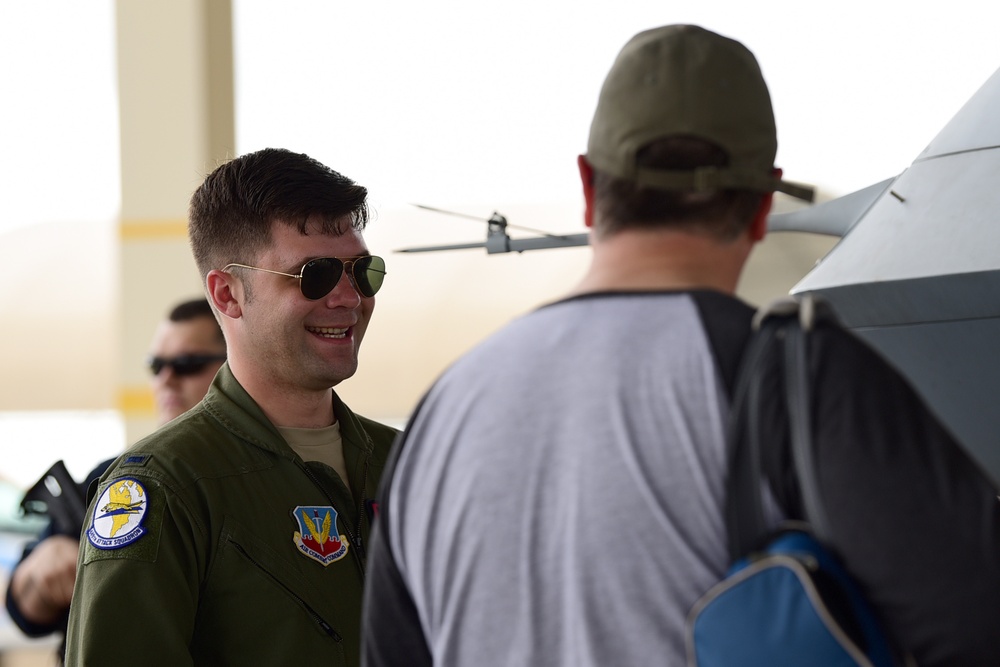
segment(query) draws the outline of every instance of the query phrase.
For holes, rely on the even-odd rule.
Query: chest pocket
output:
[[[296,553],[291,521],[286,535],[280,535],[266,543],[246,527],[227,515],[218,538],[217,553],[208,575],[198,612],[197,635],[193,641],[201,649],[196,653],[219,651],[220,664],[233,664],[233,648],[238,645],[237,653],[245,654],[248,664],[290,664],[297,652],[306,651],[306,655],[324,655],[325,664],[345,665],[344,639],[352,632],[357,632],[358,621],[344,619],[360,615],[360,598],[345,598],[337,583],[341,577],[317,565],[312,572],[307,560]]]

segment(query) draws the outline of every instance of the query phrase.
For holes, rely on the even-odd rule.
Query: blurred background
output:
[[[32,3],[0,2],[0,197],[0,529],[8,537],[0,546],[0,576],[16,560],[21,544],[39,525],[17,516],[22,491],[60,458],[77,477],[153,429],[153,407],[144,360],[156,324],[174,302],[202,294],[188,249],[184,222],[189,195],[211,169],[232,156],[270,146],[305,152],[368,187],[375,217],[366,235],[371,251],[386,258],[389,273],[364,343],[359,374],[337,390],[357,412],[401,426],[426,387],[451,361],[499,326],[572,288],[588,265],[587,247],[488,256],[483,249],[410,255],[394,252],[408,246],[484,241],[488,216],[499,211],[512,224],[564,234],[584,232],[575,157],[583,151],[600,84],[617,51],[636,31],[666,23],[696,23],[740,40],[756,54],[770,86],[779,130],[778,163],[788,179],[817,185],[821,199],[836,197],[900,173],[1000,64],[996,8],[969,0],[919,6],[897,0],[837,3],[628,0],[613,3],[514,0],[486,5],[454,1],[348,3],[337,0],[87,0],[41,0]],[[786,293],[834,245],[834,238],[776,233],[755,251],[739,292],[756,305]],[[0,665],[13,664],[27,650],[3,617],[0,621]],[[483,223],[415,208],[415,202],[478,217]]]

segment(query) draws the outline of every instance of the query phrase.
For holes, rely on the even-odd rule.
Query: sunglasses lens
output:
[[[225,355],[190,355],[177,357],[173,359],[154,357],[149,360],[148,365],[153,375],[158,376],[163,369],[170,367],[174,376],[185,376],[199,374],[211,363],[225,361]]]
[[[337,258],[322,258],[309,261],[303,268],[301,274],[301,292],[307,299],[316,300],[324,297],[331,292],[339,281],[343,271],[344,264]]]
[[[301,292],[307,299],[316,300],[323,298],[335,288],[343,273],[344,263],[338,258],[321,258],[309,261],[303,268],[301,274]],[[373,297],[382,285],[385,273],[385,262],[380,256],[366,256],[351,260],[351,273],[358,291],[363,297]]]
[[[207,365],[206,361],[192,359],[178,358],[172,364],[173,370],[176,375],[181,376],[193,375],[201,372]]]
[[[381,257],[373,256],[367,256],[355,260],[353,264],[352,271],[359,293],[366,297],[372,297],[377,293],[382,285],[385,274],[385,265],[384,261]]]

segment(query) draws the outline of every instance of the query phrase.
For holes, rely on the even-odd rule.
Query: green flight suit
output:
[[[107,665],[123,662],[149,666],[216,665],[358,665],[365,548],[370,528],[370,508],[396,430],[353,414],[333,393],[352,494],[333,469],[318,462],[305,463],[287,444],[224,364],[203,403],[130,448],[106,472],[96,490],[85,524],[67,639],[67,665]]]

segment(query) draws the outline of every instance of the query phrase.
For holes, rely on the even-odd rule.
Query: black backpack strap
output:
[[[798,322],[785,327],[785,377],[786,397],[793,459],[806,517],[813,533],[821,542],[829,542],[831,534],[828,521],[819,488],[813,443],[811,385],[808,372],[807,341],[809,334],[815,326],[818,306],[814,296],[808,295],[801,301]]]
[[[810,385],[808,381],[807,336],[820,319],[833,319],[832,312],[826,304],[811,294],[800,299],[788,298],[779,300],[759,310],[753,321],[753,333],[745,351],[734,393],[729,426],[729,473],[727,478],[726,519],[731,561],[735,561],[760,546],[771,531],[764,518],[761,491],[766,467],[763,462],[765,456],[771,457],[782,435],[772,423],[765,423],[763,407],[767,401],[765,379],[774,364],[782,364],[784,371],[784,406],[789,424],[795,473],[802,496],[806,516],[818,538],[824,540],[830,532],[816,482],[812,433]]]
[[[726,490],[726,521],[731,562],[735,561],[751,550],[768,532],[764,517],[761,493],[761,479],[759,407],[763,372],[766,367],[767,352],[773,345],[775,331],[773,327],[754,331],[746,348],[735,386],[727,434],[729,463]]]

